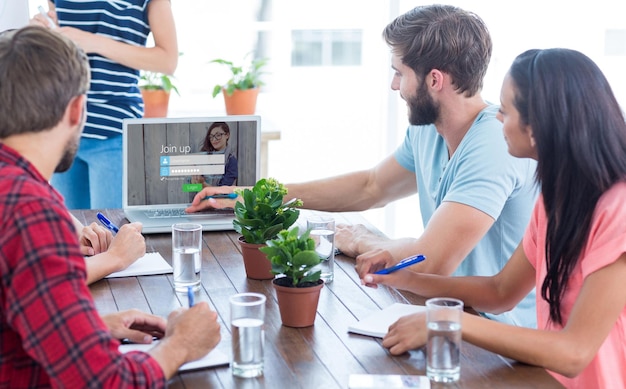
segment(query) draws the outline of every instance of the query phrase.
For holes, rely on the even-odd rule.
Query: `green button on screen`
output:
[[[183,184],[182,187],[182,191],[185,192],[198,192],[202,190],[202,184],[200,183],[196,183],[198,184]]]

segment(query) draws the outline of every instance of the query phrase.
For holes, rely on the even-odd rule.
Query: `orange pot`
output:
[[[166,92],[163,90],[147,90],[141,89],[142,96],[144,101],[144,118],[159,117],[167,117],[170,93]]]
[[[238,240],[241,247],[244,265],[247,277],[251,279],[264,280],[272,279],[275,277],[271,272],[271,262],[263,252],[259,251],[259,248],[267,245],[263,244],[254,244],[248,243],[243,240],[243,236],[240,236]]]
[[[318,284],[311,286],[298,288],[285,286],[280,285],[282,279],[277,277],[273,282],[277,297],[282,324],[286,326],[299,328],[312,326],[315,320],[320,293],[320,291],[323,286],[323,282],[321,279]]]
[[[253,88],[255,89],[241,90],[234,90],[232,95],[229,97],[224,89],[222,90],[224,98],[226,113],[229,115],[251,115],[255,113],[257,99],[259,92],[259,88]]]

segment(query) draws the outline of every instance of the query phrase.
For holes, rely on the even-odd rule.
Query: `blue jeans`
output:
[[[91,209],[122,208],[122,136],[120,135],[103,140],[81,137],[78,153],[70,169],[63,173],[55,173],[52,178],[51,183],[64,197],[67,209]]]

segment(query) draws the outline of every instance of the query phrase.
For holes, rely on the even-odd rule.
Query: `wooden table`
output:
[[[246,279],[236,231],[204,232],[200,300],[208,302],[219,314],[222,339],[219,347],[229,353],[231,337],[228,322],[229,309],[228,297],[239,292],[257,292],[267,296],[265,335],[265,376],[253,379],[233,378],[228,366],[202,370],[181,374],[169,381],[172,388],[347,388],[350,374],[402,374],[425,375],[426,363],[424,350],[418,350],[399,356],[391,356],[382,345],[379,339],[347,333],[347,326],[395,302],[423,304],[424,299],[413,294],[385,287],[374,289],[361,286],[354,268],[354,259],[343,256],[336,257],[334,281],[322,289],[315,323],[313,327],[297,329],[282,326],[272,282]],[[103,314],[132,308],[136,308],[166,317],[171,311],[187,304],[186,295],[173,292],[172,274],[101,280],[90,287],[98,309]],[[544,369],[514,362],[464,342],[462,350],[461,380],[453,385],[432,384],[432,388],[557,388],[561,387]],[[171,234],[146,235],[147,251],[158,251],[171,264]],[[84,225],[96,220],[95,210],[75,210],[74,213]],[[338,223],[352,223],[365,221],[359,214],[335,214]],[[127,222],[120,210],[105,210],[113,222],[123,224]]]

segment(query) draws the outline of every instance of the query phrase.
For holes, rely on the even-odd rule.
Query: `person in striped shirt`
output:
[[[87,119],[77,156],[69,171],[53,175],[51,183],[64,196],[66,205],[69,209],[122,208],[122,121],[126,118],[143,117],[143,103],[138,86],[139,69],[171,74],[175,71],[178,59],[178,49],[175,25],[171,8],[170,0],[131,0],[109,1],[55,0],[49,2],[48,19],[42,15],[36,15],[31,22],[45,26],[69,38],[77,44],[88,54],[91,71],[91,81],[87,99]],[[149,33],[153,34],[154,46],[145,47]]]

